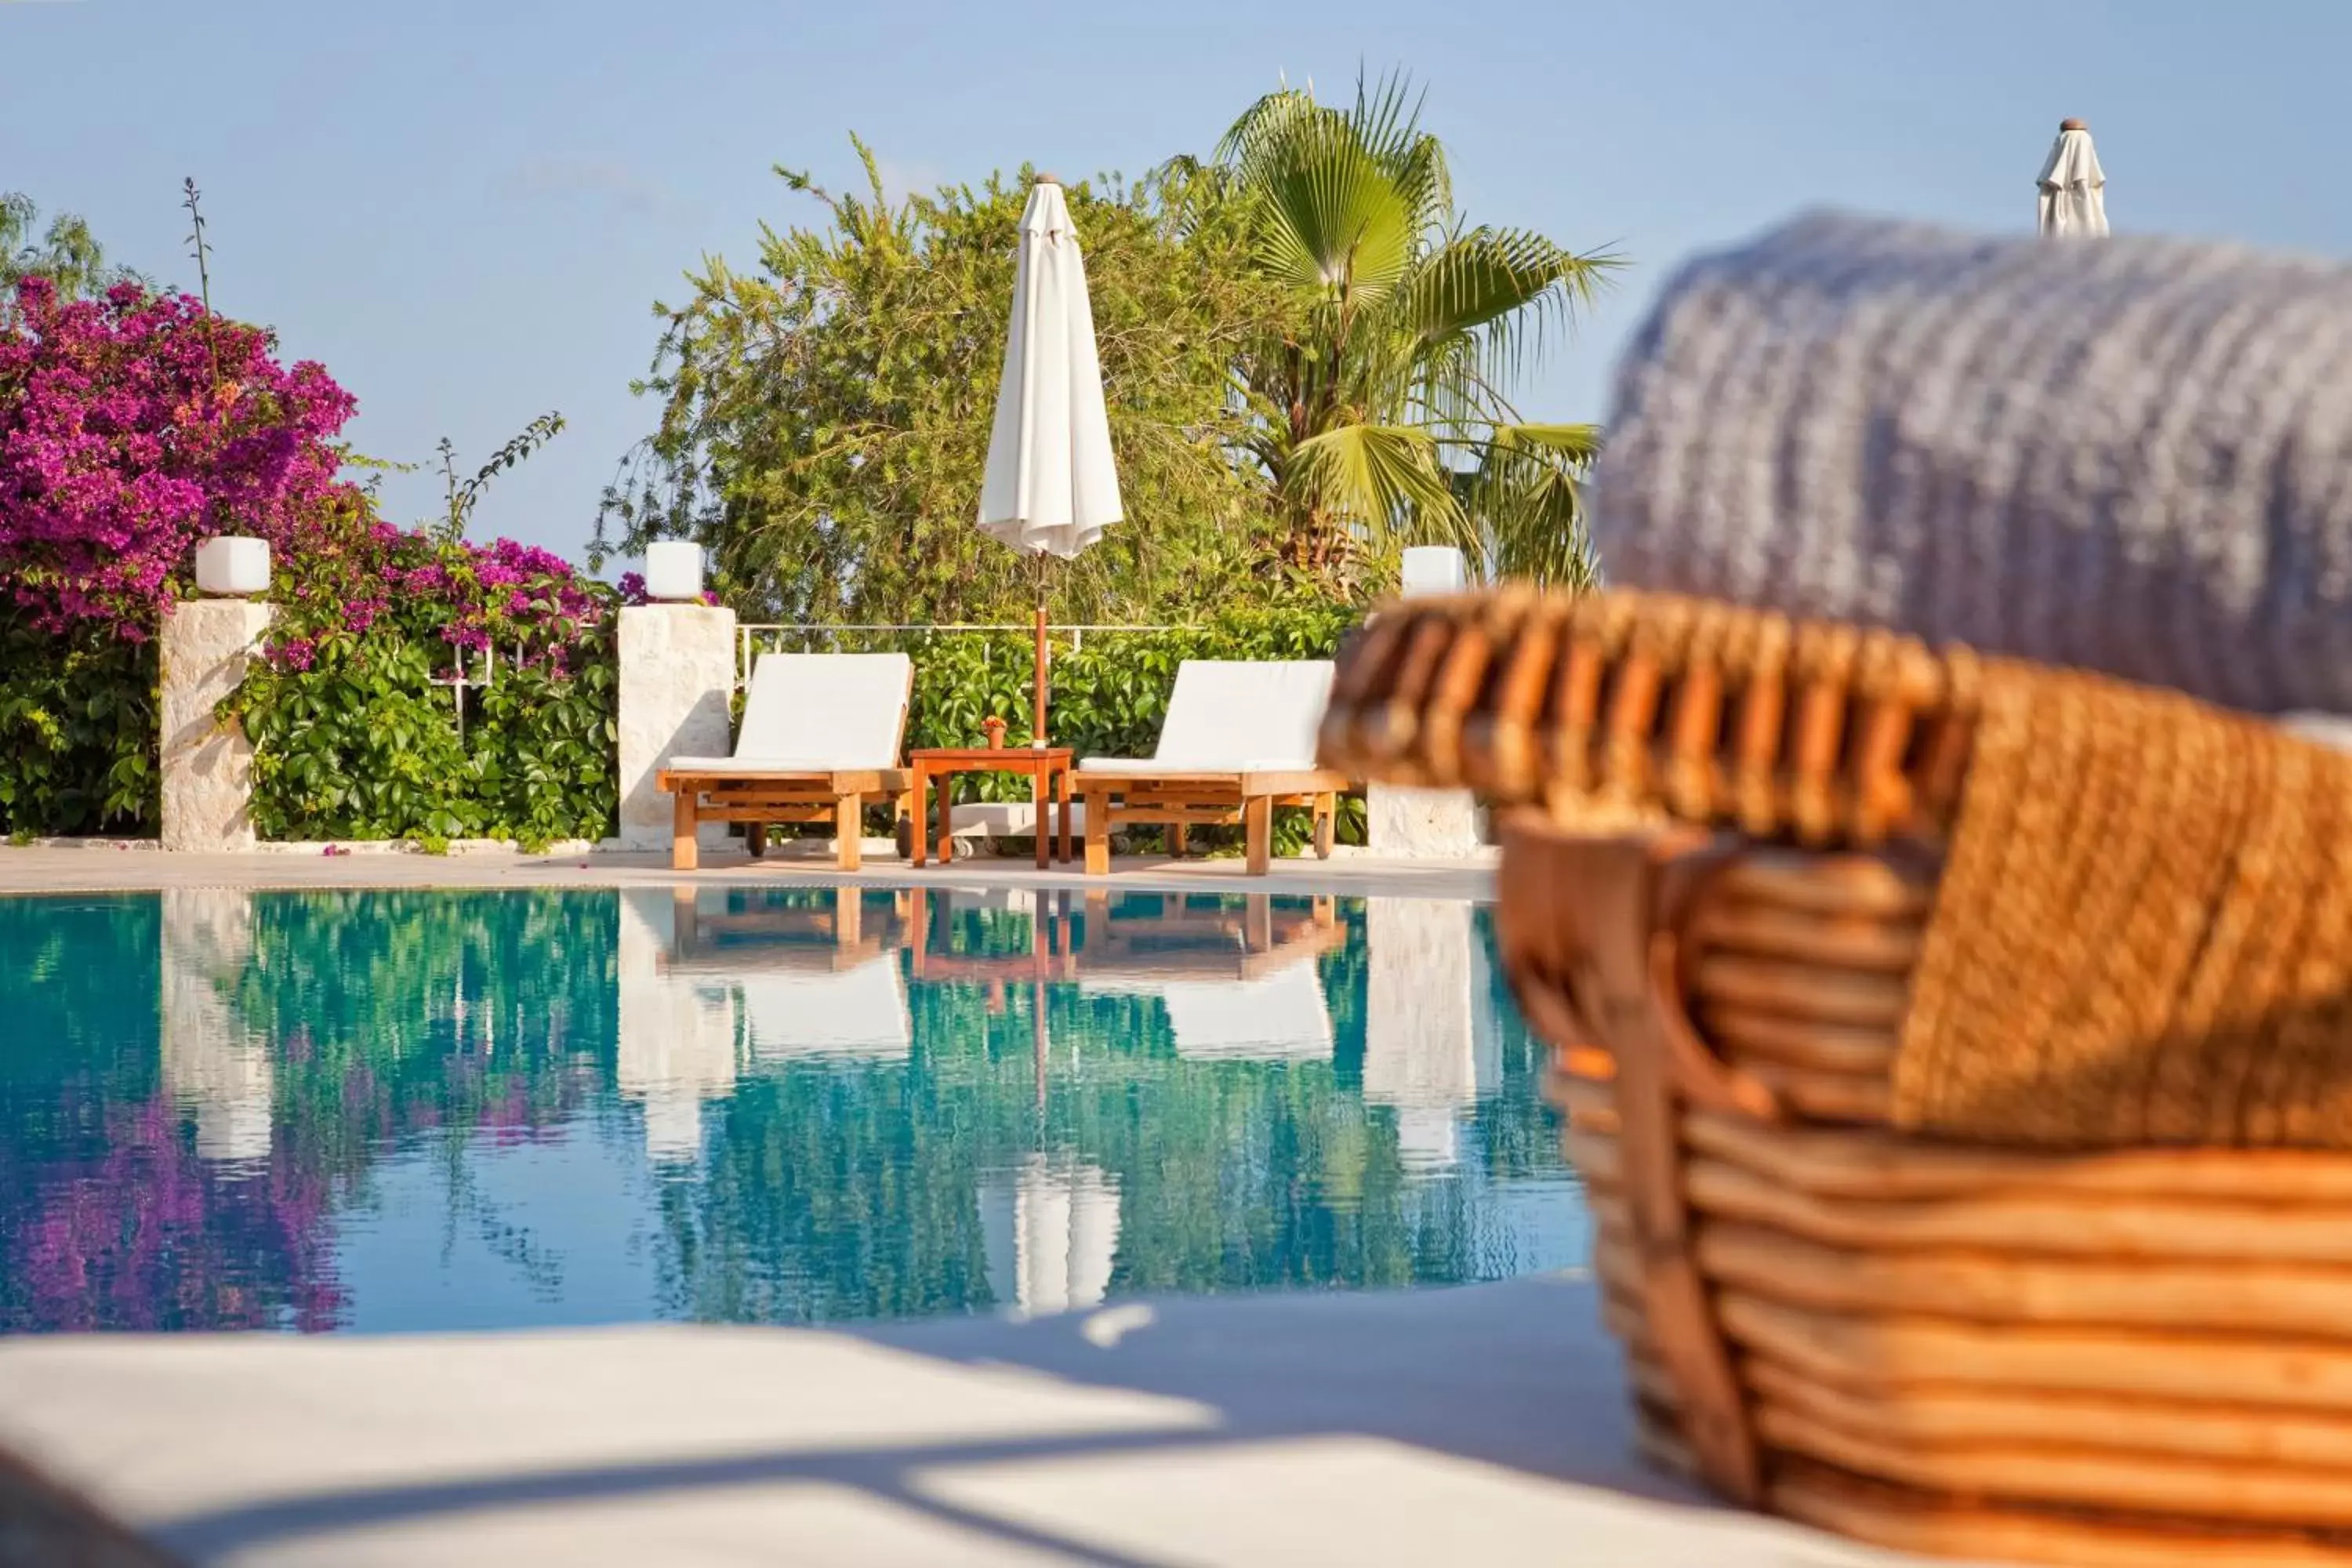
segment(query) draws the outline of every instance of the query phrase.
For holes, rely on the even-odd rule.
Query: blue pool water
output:
[[[249,893],[210,889],[104,898],[0,898],[0,1330],[424,1330],[660,1320],[804,1322],[1076,1307],[1128,1294],[1367,1287],[1489,1279],[1579,1262],[1587,1221],[1537,1088],[1538,1056],[1500,984],[1485,910],[1452,901],[956,892],[940,886],[857,892],[768,889]]]

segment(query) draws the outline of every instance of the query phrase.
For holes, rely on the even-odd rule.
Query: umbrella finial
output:
[[[2087,121],[2082,119],[2071,117],[2062,120],[2059,129],[2061,132],[2088,132],[2089,128]]]
[[[1049,172],[1040,171],[1033,176],[1033,185],[1055,185],[1059,186],[1062,183],[1056,175]]]

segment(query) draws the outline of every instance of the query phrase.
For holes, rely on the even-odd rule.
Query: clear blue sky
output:
[[[275,326],[289,356],[320,358],[359,399],[361,450],[423,461],[444,433],[477,459],[540,411],[561,408],[571,429],[489,494],[475,527],[577,552],[600,489],[654,411],[626,391],[656,342],[649,310],[707,250],[751,263],[757,225],[815,216],[768,173],[780,161],[837,186],[855,174],[846,132],[864,134],[901,185],[976,178],[1027,160],[1063,174],[1142,169],[1179,151],[1206,152],[1236,112],[1285,73],[1334,94],[1359,70],[1406,67],[1429,91],[1425,121],[1453,150],[1459,196],[1473,220],[1533,226],[1575,247],[1618,247],[1633,262],[1619,290],[1523,391],[1531,417],[1600,418],[1613,354],[1677,261],[1822,202],[2016,232],[2030,226],[2033,177],[2062,116],[2092,121],[2116,229],[2218,236],[2336,256],[2352,255],[2352,210],[2336,188],[2351,146],[2352,5],[2338,0],[2260,0],[2229,10],[2186,0],[1979,0],[1932,6],[1873,0],[1660,0],[1242,5],[840,3],[419,0],[0,0],[0,185],[86,216],[118,258],[193,288],[178,185],[193,174],[205,193],[219,307]],[[429,511],[438,485],[423,475],[386,486],[396,517]]]

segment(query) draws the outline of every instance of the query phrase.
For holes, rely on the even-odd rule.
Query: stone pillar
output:
[[[1375,898],[1367,903],[1367,1031],[1361,1079],[1364,1100],[1394,1108],[1402,1158],[1409,1172],[1449,1169],[1455,1163],[1459,1120],[1496,1084],[1499,1061],[1481,1049],[1478,938],[1470,904],[1459,901]]]
[[[160,640],[162,842],[168,850],[231,851],[252,848],[255,836],[249,811],[252,747],[239,726],[216,720],[215,709],[238,687],[272,618],[271,605],[242,599],[214,598],[185,601],[173,606],[163,617]]]
[[[1402,858],[1465,858],[1475,855],[1483,843],[1482,824],[1475,797],[1467,791],[1412,788],[1373,783],[1367,787],[1367,845],[1372,854]]]
[[[162,892],[160,1016],[163,1082],[176,1102],[195,1116],[197,1153],[203,1161],[246,1166],[263,1165],[271,1152],[274,1121],[274,1061],[268,1037],[245,1023],[233,998],[236,985],[252,958],[252,893],[242,889],[180,889]]]
[[[1482,822],[1474,796],[1467,791],[1410,789],[1374,783],[1367,790],[1367,847],[1372,854],[1400,858],[1463,858],[1474,856],[1483,842]],[[1426,545],[1403,551],[1400,586],[1402,597],[1459,592],[1466,584],[1466,563],[1460,550]]]
[[[726,756],[731,749],[730,703],[736,664],[736,617],[731,610],[690,604],[655,604],[621,609],[618,632],[619,837],[624,849],[665,849],[671,842],[673,801],[655,788],[655,775],[672,755]],[[713,847],[724,845],[726,824],[704,824],[700,831],[701,843]]]
[[[621,1094],[644,1105],[648,1156],[657,1163],[693,1163],[702,1147],[702,1106],[731,1096],[736,1081],[736,1000],[725,976],[680,974],[673,971],[680,918],[692,919],[696,889],[683,886],[676,889],[632,888],[621,891],[616,950],[617,1014],[616,1087]]]

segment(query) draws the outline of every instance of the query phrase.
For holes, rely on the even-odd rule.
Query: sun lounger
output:
[[[1157,749],[1151,759],[1085,759],[1076,771],[1076,789],[1085,806],[1086,870],[1095,876],[1108,872],[1110,832],[1122,825],[1170,826],[1172,849],[1181,854],[1190,826],[1244,824],[1248,872],[1262,875],[1271,865],[1273,808],[1278,805],[1308,806],[1314,811],[1317,855],[1329,857],[1339,795],[1351,786],[1348,776],[1315,764],[1317,731],[1331,686],[1333,666],[1328,661],[1186,661],[1181,667]]]
[[[697,825],[711,821],[744,822],[751,854],[762,854],[769,824],[833,821],[837,867],[852,871],[860,866],[863,811],[867,805],[897,802],[908,785],[899,761],[912,681],[912,663],[904,654],[766,654],[756,663],[734,752],[730,758],[676,756],[656,776],[656,788],[676,797],[673,868],[690,870],[698,865]]]

